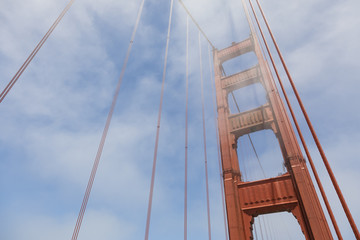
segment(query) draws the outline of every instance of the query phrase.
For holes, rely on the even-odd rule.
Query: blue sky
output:
[[[0,105],[0,239],[70,239],[75,223],[115,87],[127,49],[140,1],[106,0],[77,0],[7,97]],[[360,133],[357,128],[360,120],[358,97],[360,67],[358,62],[360,30],[359,2],[355,0],[335,1],[315,0],[264,1],[263,6],[302,97],[357,224],[360,224],[359,192],[358,188],[360,164],[358,160]],[[99,168],[81,230],[78,239],[143,239],[144,233],[152,160],[170,1],[147,0],[146,3]],[[185,12],[175,0],[174,10],[159,151],[150,234],[150,239],[183,239],[183,182],[185,86]],[[32,0],[0,0],[0,89],[3,89],[67,3],[65,0],[50,1]],[[207,233],[199,67],[198,33],[194,25],[190,24],[189,201],[189,239],[207,239]],[[240,1],[200,0],[184,1],[215,46],[220,49],[248,37],[249,32]],[[224,239],[219,179],[208,55],[206,41],[202,39],[205,88],[207,138],[210,182],[212,234],[214,239]],[[268,176],[276,176],[283,169],[272,133],[255,133],[253,138]],[[336,215],[345,239],[354,239],[308,131],[304,130],[305,135]],[[301,235],[294,219],[288,214],[262,218],[275,229],[273,235],[282,228],[283,239],[298,239]],[[247,169],[247,180],[263,178],[246,141],[241,138],[241,166]],[[253,89],[257,94],[254,102],[262,102],[259,90]],[[236,96],[246,104],[247,99],[238,92]],[[224,66],[229,72],[234,71],[234,65]],[[304,119],[298,114],[299,121],[305,130]],[[295,233],[289,237],[286,232]]]

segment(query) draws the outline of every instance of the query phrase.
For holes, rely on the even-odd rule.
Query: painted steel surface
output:
[[[250,38],[238,43],[234,43],[229,47],[222,50],[214,50],[215,83],[216,87],[218,111],[218,122],[224,182],[229,234],[231,240],[252,239],[252,225],[255,217],[261,214],[266,214],[284,211],[291,211],[298,221],[306,239],[333,239],[323,212],[294,132],[268,66],[263,57],[255,34],[251,34]],[[271,129],[277,137],[287,170],[287,174],[276,178],[244,183],[241,176],[237,154],[237,140],[241,135],[265,129]],[[268,101],[265,105],[231,116],[228,103],[228,94],[232,91],[256,83],[260,82],[266,93]],[[236,57],[249,52],[253,51],[257,57],[258,61],[256,68],[252,68],[227,77],[223,75],[222,63]]]

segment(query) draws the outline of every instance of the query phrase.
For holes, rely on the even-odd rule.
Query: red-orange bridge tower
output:
[[[262,54],[256,35],[252,33],[248,39],[232,45],[224,49],[214,51],[214,61],[218,116],[218,121],[225,193],[230,240],[252,239],[252,223],[257,215],[286,211],[291,212],[297,218],[306,239],[333,239],[323,212],[303,156],[287,113],[279,94],[270,70]],[[239,137],[257,131],[261,131],[266,129],[272,130],[278,140],[286,168],[288,173],[273,178],[250,182],[243,182],[239,166],[237,154],[237,141]],[[228,95],[233,91],[259,82],[266,92],[267,103],[257,108],[236,114],[230,114]],[[258,60],[258,64],[247,70],[226,77],[222,67],[224,62],[249,52],[254,52]]]

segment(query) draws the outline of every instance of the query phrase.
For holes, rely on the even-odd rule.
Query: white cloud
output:
[[[71,236],[102,130],[136,16],[140,1],[79,1],[75,3],[0,107],[0,150],[2,157],[0,188],[6,198],[1,200],[0,223],[10,218],[5,225],[0,224],[0,237],[6,239],[63,239]],[[358,136],[356,125],[360,118],[355,106],[356,98],[359,48],[357,42],[360,35],[358,28],[357,1],[297,1],[264,2],[264,8],[296,81],[324,145],[356,221],[359,222],[358,196],[353,192],[359,166],[356,161]],[[143,237],[151,170],[168,14],[168,2],[147,1],[110,130],[79,239],[137,239]],[[176,0],[169,58],[156,180],[151,235],[155,239],[182,239],[182,230],[184,127],[185,13]],[[33,1],[3,0],[0,6],[0,86],[2,89],[68,1]],[[201,119],[198,43],[196,27],[190,23],[190,55],[189,198],[189,237],[203,238],[207,237]],[[248,37],[248,30],[240,1],[202,1],[184,1],[215,46],[222,48]],[[222,219],[212,113],[208,63],[205,41],[202,37],[204,73],[206,92],[206,123],[208,127],[208,150],[213,235],[217,240],[223,238]],[[337,204],[334,212],[339,213],[346,238],[352,237]],[[326,187],[331,189],[329,181],[324,178]],[[337,202],[332,192],[331,201]],[[282,167],[277,166],[271,173]],[[270,167],[271,161],[264,163]],[[266,147],[263,152],[265,159]]]

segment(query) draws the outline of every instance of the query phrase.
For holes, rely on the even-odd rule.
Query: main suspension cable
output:
[[[184,240],[187,240],[187,190],[188,182],[187,184],[188,178],[188,79],[189,73],[188,75],[189,59],[189,18],[187,15],[186,22],[186,100],[185,121],[185,178],[184,199]]]
[[[258,20],[257,15],[253,6],[252,2],[249,0],[250,5],[254,16],[256,21],[264,43],[268,54],[270,58],[272,65],[276,75],[284,96],[286,102],[298,133],[298,134],[303,146],[308,159],[316,181],[323,199],[328,212],[336,233],[339,239],[342,239],[342,236],[331,208],[330,204],[325,193],[325,191],[322,184],[311,156],[304,138],[302,134],[301,130],[291,104],[288,97],[277,68],[274,60],[271,53],[266,39],[263,32],[260,24]]]
[[[40,41],[28,57],[23,64],[10,81],[1,93],[0,96],[0,103],[1,103],[12,88],[17,81],[38,52],[49,37],[58,24],[69,9],[74,2],[76,0],[71,0],[63,10],[61,13]]]
[[[263,18],[276,49],[291,85],[294,93],[304,116],[311,133],[316,144],[320,154],[323,160],[323,162],[327,170],[333,185],[347,217],[355,236],[358,239],[360,239],[360,234],[351,213],[346,202],[344,197],[333,172],[328,161],[324,151],[319,140],[312,124],[303,104],[299,94],[291,76],[283,57],[275,39],[261,6],[258,0],[256,0],[258,6]]]
[[[97,170],[100,160],[105,142],[111,121],[119,93],[121,84],[124,76],[125,71],[131,51],[135,36],[140,20],[145,0],[141,2],[136,21],[126,55],[120,76],[118,81],[113,99],[103,132],[102,136],[95,159],[91,173],[87,186],[81,207],[77,220],[72,236],[72,240],[77,240],[83,218],[91,191]]]
[[[147,216],[146,223],[145,236],[145,240],[148,240],[151,215],[152,203],[153,197],[154,183],[155,179],[156,165],[158,147],[159,139],[160,127],[162,111],[163,100],[164,94],[164,90],[166,74],[167,65],[168,51],[170,39],[171,24],[172,20],[173,4],[173,0],[171,0],[168,27],[165,52],[164,65],[162,79],[161,95],[158,114],[157,127],[155,145],[154,150],[154,154],[152,170],[149,198]]]
[[[218,156],[218,163],[220,182],[222,201],[222,208],[223,212],[224,224],[225,239],[228,240],[227,227],[226,215],[225,204],[224,188],[223,183],[223,176],[221,162],[221,158],[220,145],[218,128],[218,124],[216,112],[216,108],[215,91],[213,73],[211,66],[212,66],[211,61],[211,56],[210,58],[211,53],[210,49],[210,45],[208,45],[208,52],[209,64],[210,76],[212,95],[213,106],[214,120],[215,122],[217,150]]]
[[[201,38],[200,31],[198,36],[199,44],[199,50],[200,70],[201,89],[202,107],[202,114],[203,136],[204,152],[205,168],[206,186],[206,190],[207,210],[208,230],[208,232],[209,240],[211,240],[211,230],[210,213],[209,192],[208,176],[207,157],[206,137],[205,116],[205,109],[204,104],[205,106],[204,93],[203,78],[202,59],[201,42]]]
[[[215,47],[209,39],[205,33],[201,28],[200,26],[190,12],[183,2],[182,0],[179,0],[179,2],[190,17],[194,23],[197,27],[198,29],[208,42],[212,47],[214,50],[215,48]]]

